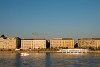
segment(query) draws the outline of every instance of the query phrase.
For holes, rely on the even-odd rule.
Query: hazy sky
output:
[[[40,37],[44,37],[45,36],[47,38],[59,37],[63,37],[67,38],[69,37],[74,38],[91,37],[100,37],[100,0],[0,0],[0,34],[5,34],[7,36],[17,36],[27,38],[31,38],[33,37],[32,33],[36,32],[39,34],[36,36]],[[46,35],[43,35],[44,34]]]

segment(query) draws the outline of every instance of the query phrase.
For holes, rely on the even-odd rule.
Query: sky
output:
[[[33,38],[33,33],[35,32],[37,33],[36,37],[38,38],[42,38],[44,37],[48,39],[51,38],[56,38],[60,37],[65,38],[72,38],[76,39],[81,38],[91,38],[93,37],[100,38],[100,0],[0,0],[0,35],[3,34],[5,34],[5,36],[17,36],[21,38]]]

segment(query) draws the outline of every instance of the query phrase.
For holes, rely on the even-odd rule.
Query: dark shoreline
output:
[[[53,53],[60,53],[58,52],[56,51],[58,50],[51,50],[45,51],[47,50],[43,51],[35,50],[36,51],[31,51],[25,50],[27,51],[22,51],[18,50],[20,51],[0,51],[0,53],[44,53],[48,52]],[[90,53],[100,53],[100,50],[92,51],[92,50],[88,52]]]

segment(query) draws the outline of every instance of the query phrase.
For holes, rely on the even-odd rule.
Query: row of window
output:
[[[42,44],[47,42],[30,42],[28,41],[29,42],[25,41],[26,42],[22,41],[21,43],[37,43],[35,44],[40,43],[40,44],[43,43]]]

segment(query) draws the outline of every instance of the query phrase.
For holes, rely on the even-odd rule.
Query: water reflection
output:
[[[21,67],[21,63],[22,65],[21,60],[21,55],[20,57],[21,54],[20,53],[16,53],[16,59],[15,66],[17,67]]]
[[[29,53],[29,55],[27,56],[21,56],[21,54],[17,52],[18,53],[0,53],[0,67],[100,67],[100,54],[98,53],[84,54],[73,54],[59,53]]]
[[[15,67],[15,56],[16,58],[15,53],[4,53],[6,52],[2,53],[4,52],[0,53],[0,67],[6,67],[10,66],[11,67]]]
[[[51,62],[50,53],[47,52],[46,54],[45,61],[46,59],[45,63],[45,67],[51,67]]]

